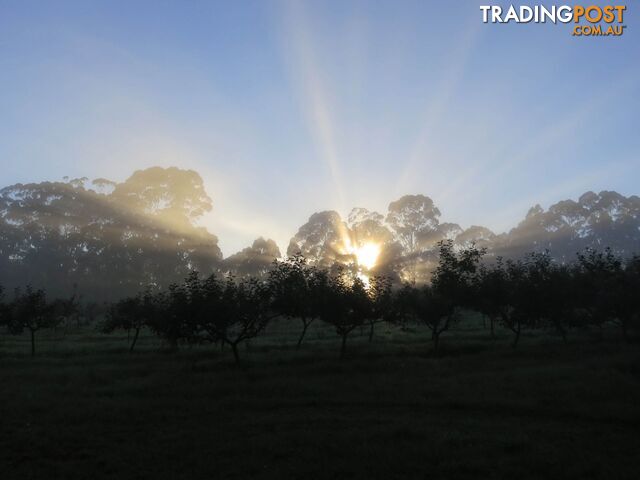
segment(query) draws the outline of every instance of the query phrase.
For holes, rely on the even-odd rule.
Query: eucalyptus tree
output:
[[[0,189],[0,274],[2,283],[15,286],[27,283],[46,287],[48,292],[58,296],[71,290],[74,284],[81,285],[84,296],[92,300],[120,298],[135,293],[148,284],[165,285],[179,280],[191,270],[214,271],[222,257],[216,237],[197,225],[197,220],[213,207],[202,180],[195,171],[154,167],[134,172],[126,181],[115,183],[102,179],[92,182],[85,178],[56,182],[17,184]]]
[[[299,228],[297,232],[291,239],[286,252],[289,257],[299,254],[304,256],[310,264],[323,268],[329,268],[336,263],[345,263],[351,258],[351,254],[346,249],[345,243],[349,241],[350,235],[348,227],[337,211],[321,211],[313,214],[306,223]]]
[[[241,278],[252,276],[260,278],[267,276],[272,267],[274,262],[281,256],[280,251],[274,240],[261,237],[254,241],[250,247],[245,248],[225,259],[222,263],[222,268],[229,273],[233,274]]]
[[[403,271],[401,277],[414,283],[426,281],[426,274],[430,269],[435,256],[429,254],[430,250],[437,241],[440,212],[431,198],[421,195],[406,195],[389,204],[386,219],[386,223],[402,248],[402,259],[400,267]]]

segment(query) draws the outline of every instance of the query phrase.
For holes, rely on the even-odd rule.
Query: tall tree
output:
[[[259,277],[265,277],[273,265],[273,262],[281,256],[280,251],[274,240],[260,237],[254,241],[252,245],[233,255],[225,259],[223,263],[223,268],[227,271],[239,277],[246,277],[250,276]]]
[[[147,285],[165,286],[182,278],[192,269],[213,272],[222,258],[216,237],[195,224],[200,215],[211,209],[211,201],[204,191],[203,183],[197,173],[173,168],[155,168],[135,172],[126,182],[111,185],[104,178],[91,185],[87,179],[74,179],[64,182],[45,182],[37,184],[18,184],[0,189],[0,280],[13,287],[29,283],[45,287],[56,295],[66,295],[74,284],[79,284],[85,299],[116,298],[134,293]]]

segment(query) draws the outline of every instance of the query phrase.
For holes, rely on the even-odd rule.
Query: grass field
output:
[[[372,344],[367,343],[365,332],[350,339],[347,358],[338,360],[339,341],[328,328],[314,326],[300,352],[294,348],[297,332],[281,325],[243,350],[243,366],[234,366],[231,353],[212,346],[186,348],[177,353],[164,353],[151,336],[143,337],[138,351],[128,355],[126,336],[102,335],[89,329],[41,335],[38,356],[30,359],[28,338],[0,336],[0,479],[103,479],[328,478],[391,479],[395,478],[640,479],[640,353],[638,347],[623,343],[612,330],[601,343],[585,334],[570,339],[569,346],[549,336],[525,336],[516,350],[511,348],[505,331],[492,340],[487,331],[471,323],[443,337],[441,354],[433,356],[426,331],[402,332],[380,327]]]

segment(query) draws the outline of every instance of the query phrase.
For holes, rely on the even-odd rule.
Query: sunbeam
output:
[[[341,211],[346,208],[343,180],[339,162],[339,156],[336,144],[334,129],[335,122],[332,116],[336,110],[331,106],[327,87],[322,82],[323,70],[319,65],[314,50],[311,25],[307,18],[304,2],[288,1],[284,3],[285,33],[284,44],[285,55],[291,63],[291,74],[296,89],[302,97],[302,108],[319,157],[325,162],[332,182],[332,193],[328,201],[334,203],[335,207]]]

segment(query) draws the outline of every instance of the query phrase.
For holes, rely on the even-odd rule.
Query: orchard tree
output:
[[[512,346],[515,348],[519,342],[522,331],[525,326],[533,326],[530,313],[532,303],[534,306],[537,301],[530,293],[527,272],[526,268],[522,261],[508,261],[506,268],[507,279],[505,297],[506,302],[501,313],[501,321],[502,325],[513,332],[514,336]]]
[[[344,358],[346,351],[346,344],[349,334],[355,329],[365,324],[366,320],[372,315],[371,311],[372,307],[371,300],[364,284],[360,278],[348,276],[343,269],[339,268],[329,277],[327,283],[322,287],[320,307],[320,315],[323,321],[334,327],[336,332],[341,339],[340,358]]]
[[[110,333],[117,329],[127,330],[127,332],[134,331],[134,336],[128,351],[133,352],[137,342],[141,329],[146,326],[151,325],[158,314],[159,310],[156,299],[150,290],[146,290],[145,292],[134,297],[130,297],[123,299],[112,305],[107,313],[107,317],[102,329],[106,333]]]
[[[474,244],[457,252],[452,240],[438,241],[439,255],[439,263],[432,277],[431,286],[422,289],[414,301],[416,315],[431,331],[435,349],[437,352],[440,335],[451,328],[460,318],[460,309],[474,306],[474,280],[485,249],[478,249]]]
[[[150,328],[167,343],[172,350],[177,350],[179,343],[183,341],[190,343],[199,342],[197,331],[205,292],[203,283],[200,279],[198,272],[192,271],[181,284],[175,283],[170,285],[167,291],[161,292],[156,296],[155,309],[156,314],[148,318]],[[211,281],[215,282],[215,276],[211,275]]]
[[[541,253],[534,252],[528,255],[525,260],[526,278],[526,290],[522,292],[523,307],[531,326],[539,328],[548,323],[562,338],[565,343],[568,341],[567,336],[569,327],[573,324],[572,319],[574,311],[574,294],[572,278],[568,268],[553,261],[549,251]]]
[[[373,341],[375,325],[379,323],[393,323],[396,321],[398,312],[397,311],[392,289],[392,283],[390,278],[386,276],[374,276],[369,280],[369,284],[367,288],[367,292],[371,302],[371,306],[367,320],[369,324],[369,342]]]
[[[59,317],[55,314],[55,308],[54,304],[47,302],[45,291],[40,289],[34,290],[31,286],[27,286],[24,291],[16,288],[15,297],[10,307],[8,323],[10,333],[15,334],[20,334],[27,330],[29,331],[31,342],[31,355],[35,356],[36,351],[35,340],[35,333],[43,329],[55,327],[59,321]]]
[[[4,289],[2,285],[0,285],[0,327],[7,325],[9,321],[10,315],[10,310],[8,305],[4,301]]]
[[[473,298],[474,292],[473,283],[483,256],[487,250],[479,249],[474,245],[456,252],[452,239],[438,242],[439,254],[439,263],[433,275],[431,283],[434,290],[445,298],[456,308],[468,307],[473,306]]]
[[[237,283],[233,277],[228,276],[225,282],[221,283],[210,277],[209,284],[205,286],[205,293],[199,315],[199,330],[206,340],[214,342],[221,342],[230,346],[233,352],[236,364],[240,363],[238,347],[241,343],[256,337],[265,329],[269,321],[277,315],[271,308],[271,292],[269,286],[266,282],[253,278],[244,279]]]
[[[434,347],[434,351],[438,351],[440,335],[449,329],[452,324],[456,319],[456,312],[455,305],[447,298],[443,296],[430,285],[425,285],[421,287],[417,287],[410,285],[405,285],[398,293],[398,301],[402,320],[406,322],[410,320],[425,326],[431,331],[431,336]]]
[[[474,308],[479,312],[489,319],[491,337],[495,338],[495,324],[500,321],[503,312],[509,308],[508,293],[508,281],[502,257],[498,257],[494,266],[480,265],[478,272],[474,280]]]
[[[621,278],[625,276],[623,260],[608,247],[602,252],[592,248],[587,248],[578,253],[573,275],[577,294],[577,310],[587,323],[598,328],[602,337],[602,328],[606,322],[615,321],[616,289]],[[632,265],[633,261],[628,264]]]
[[[627,341],[631,340],[631,329],[639,326],[640,320],[640,300],[637,293],[640,292],[640,256],[634,255],[626,264],[624,270],[615,276],[615,283],[613,286],[614,299],[613,306],[613,316],[615,320],[619,325],[621,329],[623,337]]]
[[[297,348],[300,348],[308,328],[320,315],[320,290],[326,285],[328,273],[314,266],[310,266],[302,255],[297,254],[281,262],[276,261],[269,275],[269,285],[272,291],[273,299],[273,307],[276,312],[288,318],[299,318],[302,324],[302,329],[297,342]]]

